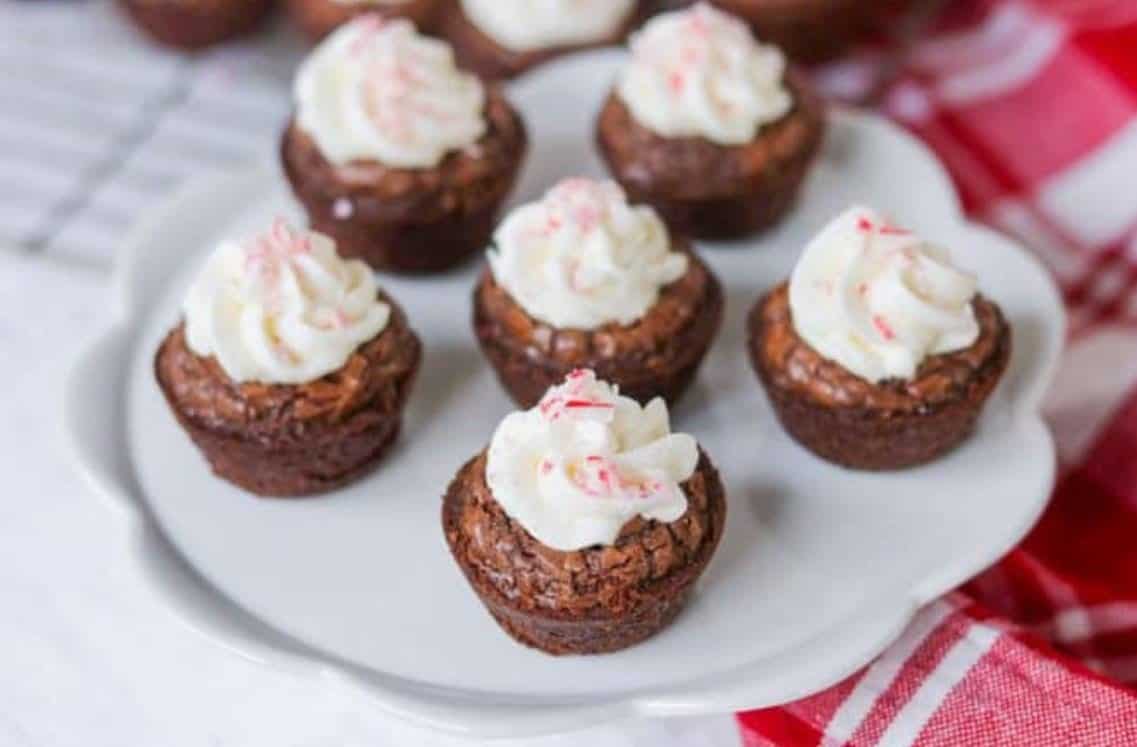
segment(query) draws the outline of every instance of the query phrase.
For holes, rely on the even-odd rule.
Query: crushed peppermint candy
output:
[[[589,455],[579,462],[570,465],[569,474],[573,483],[590,497],[621,500],[644,500],[652,498],[665,489],[663,483],[658,480],[630,474],[611,459],[600,455]]]
[[[255,235],[243,245],[245,273],[256,276],[271,292],[279,285],[282,275],[282,265],[296,257],[310,253],[312,249],[310,238],[291,227],[283,217],[276,217],[268,231]]]
[[[566,551],[616,542],[625,524],[638,517],[667,523],[680,519],[689,507],[684,485],[696,471],[700,452],[693,437],[670,431],[666,404],[660,399],[645,406],[620,395],[612,384],[598,379],[592,370],[573,371],[560,385],[552,387],[537,407],[511,414],[502,421],[488,446],[485,469],[487,486],[502,509],[545,546]]]
[[[555,421],[570,415],[575,416],[611,413],[615,408],[615,401],[605,397],[599,397],[591,392],[597,390],[595,373],[578,369],[569,374],[564,384],[549,390],[538,405],[538,409],[544,417],[550,421]]]
[[[881,336],[886,341],[891,341],[896,338],[896,334],[891,326],[883,316],[878,314],[873,316],[872,323]]]
[[[553,231],[559,230],[566,221],[583,233],[588,233],[594,230],[608,217],[610,203],[624,197],[615,184],[582,178],[570,178],[562,181],[549,191],[545,199],[546,208],[548,212],[547,226]]]

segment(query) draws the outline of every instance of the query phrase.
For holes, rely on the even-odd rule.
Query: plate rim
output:
[[[995,562],[1021,540],[1037,520],[1049,499],[1051,488],[1043,490],[1021,525],[1009,528],[1003,545],[980,548],[974,557],[887,600],[869,600],[848,618],[840,636],[827,629],[828,640],[808,640],[773,657],[796,657],[794,678],[775,695],[769,687],[746,686],[742,670],[711,677],[727,683],[690,683],[600,703],[542,698],[525,704],[484,703],[459,692],[418,684],[328,656],[259,620],[203,578],[169,541],[138,486],[131,482],[130,456],[125,449],[125,375],[138,334],[156,293],[147,274],[155,236],[164,222],[219,192],[247,182],[257,184],[275,169],[270,162],[261,161],[237,170],[209,174],[184,184],[129,232],[116,261],[112,285],[113,322],[81,351],[65,383],[64,425],[70,452],[84,478],[123,518],[129,528],[128,548],[131,560],[174,616],[207,638],[243,656],[292,673],[340,681],[372,693],[378,706],[407,720],[448,732],[489,737],[533,735],[569,731],[623,718],[704,714],[775,705],[825,688],[864,666],[896,639],[921,608]],[[943,163],[920,141],[881,115],[837,108],[830,114],[865,126],[880,127],[918,149],[938,173],[951,200],[950,209],[963,230],[989,234],[1031,264],[1050,292],[1045,302],[1054,323],[1027,389],[1015,398],[1023,405],[1012,413],[1048,444],[1051,458],[1044,464],[1041,485],[1053,486],[1057,468],[1053,438],[1041,415],[1042,399],[1058,368],[1067,323],[1056,283],[1037,257],[1013,240],[967,219]],[[818,668],[817,661],[837,662]]]

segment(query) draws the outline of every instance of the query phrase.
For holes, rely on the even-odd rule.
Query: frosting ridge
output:
[[[657,15],[631,38],[632,59],[623,72],[617,86],[617,93],[638,123],[664,137],[701,137],[724,146],[740,146],[753,140],[762,126],[779,120],[793,108],[793,98],[785,84],[786,58],[778,48],[758,43],[746,23],[701,1],[691,9]]]
[[[791,276],[788,295],[795,332],[815,350],[866,380],[877,382],[888,378],[911,379],[926,356],[969,348],[980,334],[971,302],[978,286],[975,276],[954,266],[946,249],[927,243],[908,230],[893,225],[870,208],[853,207],[833,220],[805,249]]]
[[[594,329],[609,323],[628,325],[638,320],[657,302],[661,289],[684,275],[690,260],[686,254],[674,251],[667,227],[651,207],[630,205],[622,189],[615,182],[573,178],[558,183],[541,200],[516,208],[498,228],[488,258],[495,280],[533,317],[558,328]]]
[[[593,371],[579,370],[569,375],[563,384],[550,389],[537,407],[508,415],[496,429],[487,453],[486,483],[505,512],[542,543],[557,550],[570,551],[598,544],[613,545],[625,525],[637,516],[669,523],[686,514],[688,501],[681,484],[693,476],[699,457],[697,444],[690,435],[671,433],[667,406],[659,397],[643,407],[633,400],[620,396],[616,387],[597,379]]]
[[[214,356],[229,377],[238,382],[256,381],[279,384],[297,384],[315,380],[342,367],[358,346],[382,333],[390,318],[390,306],[379,300],[377,283],[371,270],[362,261],[340,259],[330,238],[318,233],[298,231],[279,218],[269,230],[241,241],[224,240],[208,259],[187,294],[183,305],[187,346],[200,357]]]
[[[488,130],[484,114],[486,95],[484,86],[476,76],[458,70],[449,44],[419,34],[411,22],[404,19],[384,20],[376,14],[365,14],[344,25],[327,37],[302,63],[294,83],[297,126],[312,137],[326,159],[340,166],[354,160],[375,160],[395,168],[419,169],[436,167],[447,154],[474,145]]]

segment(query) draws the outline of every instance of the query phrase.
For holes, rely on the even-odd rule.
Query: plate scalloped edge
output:
[[[115,274],[116,320],[82,352],[68,380],[65,395],[65,428],[80,470],[100,495],[105,495],[129,524],[129,556],[148,584],[189,627],[242,656],[303,676],[320,676],[365,688],[383,709],[414,722],[442,730],[485,737],[534,735],[574,730],[604,722],[635,717],[689,715],[770,706],[822,690],[865,665],[899,635],[920,608],[995,562],[1025,536],[1047,503],[1048,490],[1021,526],[1008,527],[1005,547],[991,547],[879,605],[868,604],[835,635],[832,631],[774,656],[792,677],[780,680],[776,688],[748,677],[746,667],[703,681],[602,703],[540,698],[520,702],[487,704],[458,692],[441,689],[378,673],[322,654],[263,623],[212,588],[176,551],[155,521],[134,479],[120,423],[124,404],[124,368],[132,340],[152,298],[149,290],[165,271],[159,253],[147,252],[147,240],[159,226],[178,225],[179,217],[193,213],[193,205],[226,193],[237,195],[263,175],[262,167],[239,173],[207,177],[186,186],[160,209],[134,228],[122,250]],[[1064,321],[1033,342],[1034,357],[1013,414],[1053,448],[1053,441],[1040,413],[1041,401],[1056,369],[1064,336]],[[868,119],[919,148],[938,171],[945,195],[961,223],[966,223],[945,170],[921,143],[889,122],[867,114],[840,113],[848,117]],[[1059,293],[1034,256],[990,230],[968,223],[977,240],[999,244],[1020,255],[1033,272],[1047,276],[1051,304],[1061,309]],[[1043,484],[1052,485],[1057,462],[1052,458],[1040,467]]]

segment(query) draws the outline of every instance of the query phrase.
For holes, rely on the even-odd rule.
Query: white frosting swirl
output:
[[[340,259],[333,241],[323,234],[294,231],[283,219],[277,219],[270,230],[243,241],[224,240],[208,260],[189,291],[184,303],[187,346],[199,356],[214,356],[233,381],[296,384],[312,381],[343,366],[359,345],[374,338],[387,326],[391,308],[379,300],[374,274],[362,261]]]
[[[894,226],[870,209],[855,206],[835,219],[806,247],[790,279],[789,297],[794,327],[799,336],[818,352],[868,381],[877,382],[889,378],[911,379],[926,356],[968,348],[978,339],[979,329],[971,303],[977,288],[976,277],[953,266],[946,250],[929,244],[910,232]]]
[[[664,137],[701,137],[724,146],[742,145],[753,140],[762,126],[779,120],[791,110],[794,101],[784,82],[786,63],[783,53],[775,47],[759,44],[745,23],[702,2],[688,10],[662,14],[649,21],[631,40],[633,58],[620,77],[616,91],[638,123]]]
[[[411,22],[403,19],[385,21],[370,13],[345,24],[323,41],[299,68],[294,87],[297,126],[313,138],[326,159],[339,166],[354,160],[375,160],[395,168],[431,168],[438,165],[447,154],[474,145],[486,132],[484,87],[477,77],[458,70],[451,48],[444,42],[419,35]]]
[[[461,0],[462,11],[472,24],[502,47],[519,53],[561,46],[593,43],[611,36],[630,16],[637,0]]]
[[[608,323],[628,325],[642,317],[657,301],[661,289],[684,275],[690,261],[684,253],[672,251],[671,239],[664,223],[650,206],[630,206],[622,189],[615,183],[576,178],[563,181],[548,192],[542,200],[519,207],[510,214],[497,231],[488,259],[496,281],[533,317],[558,328],[594,329]]]
[[[659,397],[644,407],[629,398],[619,396],[615,387],[597,380],[593,371],[575,371],[561,385],[550,389],[537,407],[507,416],[498,427],[489,446],[486,468],[487,485],[505,512],[544,545],[569,552],[597,544],[612,545],[627,522],[637,516],[667,522],[675,521],[687,512],[688,501],[681,484],[693,475],[699,458],[696,441],[690,435],[670,433],[667,405]]]

